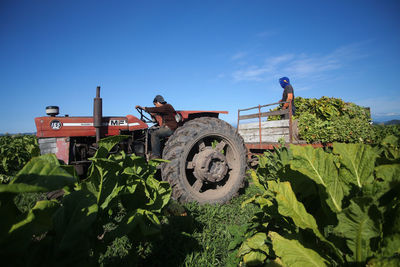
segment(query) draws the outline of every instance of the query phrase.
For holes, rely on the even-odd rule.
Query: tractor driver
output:
[[[148,113],[159,115],[162,119],[162,124],[161,122],[160,128],[151,133],[151,148],[152,152],[150,158],[150,159],[154,159],[161,158],[160,153],[160,139],[171,136],[178,125],[175,118],[176,112],[172,105],[167,103],[161,95],[158,95],[154,98],[153,103],[155,107],[146,107],[136,106],[136,108],[144,109]]]

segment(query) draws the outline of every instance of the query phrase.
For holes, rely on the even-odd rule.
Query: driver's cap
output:
[[[164,104],[162,103],[166,103],[164,99],[161,95],[156,95],[156,96],[153,101],[154,102],[158,102]]]

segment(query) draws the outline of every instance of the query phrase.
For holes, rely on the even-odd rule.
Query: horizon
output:
[[[381,124],[388,125],[395,125],[400,124],[400,119],[392,119],[394,120],[384,121],[372,121],[372,124],[375,125],[383,125]],[[35,131],[33,132],[26,132],[8,133],[9,132],[0,133],[0,136],[4,136],[21,135],[36,135],[37,132]],[[237,122],[235,123],[231,123],[229,124],[236,128],[237,128]],[[397,122],[394,124],[387,124],[385,123],[390,123],[388,122]]]
[[[318,1],[287,1],[280,3],[269,1],[122,1],[42,1],[35,3],[25,0],[17,1],[5,0],[0,3],[0,96],[2,100],[0,133],[36,132],[34,118],[45,116],[45,106],[60,106],[60,113],[72,116],[91,116],[96,85],[102,86],[103,114],[107,116],[139,115],[134,109],[135,105],[150,106],[155,95],[160,94],[178,110],[228,110],[229,114],[220,117],[231,124],[236,123],[237,109],[277,102],[283,95],[278,79],[283,76],[289,77],[296,96],[308,98],[334,97],[366,107],[370,107],[373,121],[384,122],[400,118],[400,92],[397,88],[396,79],[400,72],[400,36],[397,31],[400,27],[400,2],[395,0],[382,1],[364,0],[324,2]]]

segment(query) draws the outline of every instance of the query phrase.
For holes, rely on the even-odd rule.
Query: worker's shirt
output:
[[[295,99],[293,87],[289,84],[285,86],[282,97],[282,102],[286,102],[288,97],[288,94],[291,93],[292,93],[293,97],[291,101],[292,109],[292,111],[293,115],[295,110],[294,101],[294,97]]]
[[[162,117],[162,120],[164,126],[165,124],[169,128],[174,131],[178,126],[178,125],[175,118],[176,112],[172,105],[171,105],[167,103],[159,107],[145,107],[145,110],[150,113],[156,113]]]

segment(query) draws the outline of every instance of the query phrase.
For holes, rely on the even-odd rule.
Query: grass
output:
[[[219,205],[200,205],[196,203],[187,203],[182,206],[177,203],[171,203],[168,214],[164,219],[161,230],[161,234],[157,236],[152,240],[148,242],[133,245],[125,238],[118,239],[114,243],[108,250],[99,263],[103,266],[168,266],[219,266],[236,265],[235,253],[229,250],[229,245],[235,238],[235,233],[239,227],[248,223],[258,209],[254,206],[249,205],[244,209],[241,208],[241,202],[259,192],[255,186],[249,186],[242,195],[233,199],[229,204]],[[139,254],[139,258],[131,258],[129,251],[134,248]],[[181,216],[182,213],[187,216]]]

